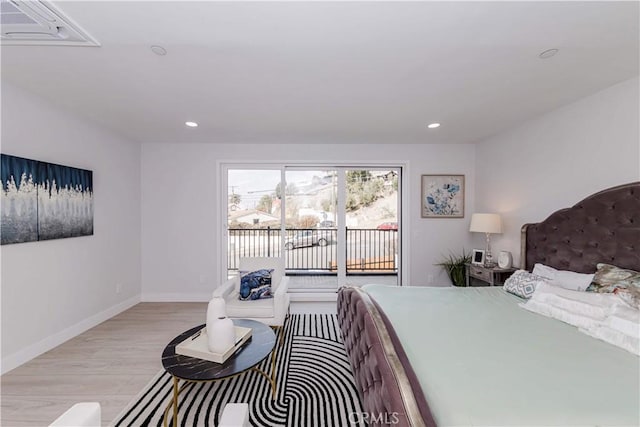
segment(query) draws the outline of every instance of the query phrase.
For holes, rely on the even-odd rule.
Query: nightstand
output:
[[[490,286],[499,286],[503,285],[507,278],[511,276],[511,274],[517,270],[516,268],[501,268],[497,267],[493,268],[485,267],[481,265],[470,264],[466,264],[466,286],[469,287],[475,281],[480,281],[484,282]]]

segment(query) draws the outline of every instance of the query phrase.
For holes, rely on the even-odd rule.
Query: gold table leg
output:
[[[284,342],[285,326],[289,318],[288,312],[284,320],[283,325],[277,326],[271,326],[271,328],[275,331],[277,340],[279,345],[283,346]]]
[[[178,399],[179,395],[191,382],[185,382],[182,387],[179,387],[179,378],[174,376],[173,377],[173,396],[169,403],[165,409],[164,414],[164,419],[163,423],[164,427],[168,427],[168,414],[170,409],[173,408],[173,427],[177,427],[178,421],[177,422],[178,414]]]
[[[251,368],[253,370],[259,373],[265,377],[269,382],[271,386],[272,392],[272,400],[276,400],[276,383],[275,379],[276,375],[276,348],[272,349],[271,362],[271,375],[269,375],[260,369],[255,367]]]
[[[173,427],[177,427],[178,405],[179,385],[179,381],[177,377],[173,377],[173,395],[174,393],[173,402]]]

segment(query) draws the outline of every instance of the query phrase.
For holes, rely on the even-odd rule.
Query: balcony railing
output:
[[[233,228],[228,230],[228,270],[237,270],[240,257],[275,257],[284,256],[287,273],[306,274],[336,274],[338,266],[337,248],[338,234],[337,229],[286,229],[283,240],[281,229],[270,228],[262,229],[247,229]],[[397,274],[397,262],[398,234],[396,230],[360,229],[347,228],[345,232],[346,244],[346,274]]]

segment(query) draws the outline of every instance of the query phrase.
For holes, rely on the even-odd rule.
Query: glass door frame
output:
[[[398,181],[397,190],[396,219],[398,227],[397,236],[398,242],[395,246],[397,250],[397,260],[396,269],[397,285],[401,284],[401,277],[403,253],[402,241],[403,217],[402,179],[403,167],[395,165],[375,166],[363,165],[355,166],[352,165],[348,166],[340,167],[342,179],[337,182],[342,183],[342,193],[339,199],[343,201],[342,209],[338,213],[346,223],[347,213],[346,209],[347,191],[347,172],[352,171],[396,171]],[[349,237],[346,232],[347,230],[345,223],[345,228],[339,231],[346,238],[340,239],[345,242],[342,250],[344,254],[344,260],[341,261],[344,268],[344,284],[348,280],[347,277],[360,276],[366,276],[367,273],[347,273],[348,256],[349,252],[347,246],[349,243]],[[373,275],[380,275],[380,273],[376,274]]]
[[[403,238],[404,230],[403,224],[409,224],[409,200],[405,195],[409,194],[408,183],[403,177],[408,176],[408,163],[399,161],[386,163],[376,162],[298,162],[294,161],[282,162],[254,162],[218,161],[217,166],[220,185],[217,200],[220,205],[217,210],[219,215],[219,237],[217,246],[221,253],[217,258],[218,270],[223,281],[228,279],[227,261],[228,253],[228,224],[227,219],[228,197],[228,170],[279,170],[281,175],[280,182],[286,184],[286,170],[308,170],[312,169],[327,170],[337,170],[339,175],[337,185],[336,227],[339,234],[346,236],[345,230],[346,208],[346,170],[398,170],[398,248],[397,285],[402,286],[408,277],[407,258],[403,255],[407,253],[407,241]],[[337,273],[338,287],[345,285],[348,281],[346,272],[347,244],[346,239],[340,237],[337,242],[337,258],[338,266]],[[284,207],[281,211],[281,248],[285,245],[286,215]],[[283,198],[283,208],[285,203]]]

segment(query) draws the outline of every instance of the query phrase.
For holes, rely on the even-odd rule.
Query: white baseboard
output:
[[[290,309],[291,314],[337,314],[337,294],[334,290],[333,292],[293,292],[289,293],[291,302]]]
[[[337,314],[337,306],[335,302],[323,301],[311,302],[305,301],[292,302],[290,306],[290,314]]]
[[[205,293],[195,293],[191,294],[179,293],[142,293],[141,298],[141,302],[207,302],[211,300],[212,296],[212,291]]]
[[[9,355],[3,358],[0,363],[1,368],[0,372],[4,374],[46,352],[69,340],[126,310],[132,307],[140,302],[140,296],[136,295],[101,312],[87,318],[53,335],[47,337],[19,351]]]
[[[291,314],[335,314],[337,311],[336,300],[337,302],[337,292],[289,292],[291,304],[290,309]],[[211,298],[211,293],[195,293],[191,294],[181,293],[143,293],[141,297],[141,302],[208,302]]]
[[[143,293],[141,296],[141,302],[209,302],[212,296],[211,291],[206,293]],[[337,294],[334,290],[333,292],[289,292],[291,302],[331,302],[335,303],[337,300]]]
[[[338,294],[334,291],[332,292],[289,292],[291,302],[331,302],[336,303]]]

